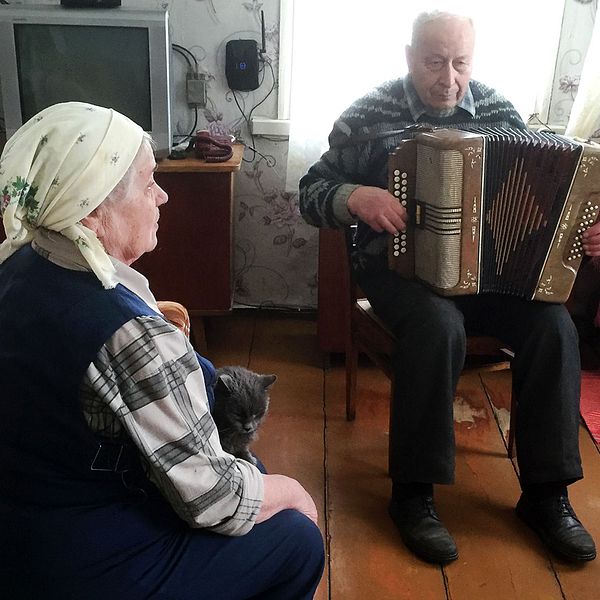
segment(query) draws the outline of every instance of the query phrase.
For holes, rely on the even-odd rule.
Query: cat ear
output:
[[[260,381],[262,385],[265,389],[269,388],[276,380],[277,376],[273,374],[269,375],[261,375],[260,377]]]
[[[226,374],[220,374],[217,379],[215,386],[215,389],[228,393],[230,393],[232,388],[232,383],[233,381],[230,375]]]

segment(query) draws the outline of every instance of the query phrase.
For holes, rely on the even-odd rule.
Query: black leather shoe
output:
[[[458,551],[455,543],[448,531],[441,522],[436,512],[432,496],[428,495],[421,495],[399,501],[392,498],[389,507],[389,514],[397,527],[404,543],[418,557],[428,562],[441,564],[450,562],[458,558]]]
[[[529,526],[535,531],[547,547],[559,555],[571,561],[591,561],[597,556],[594,541],[591,536],[580,522],[570,504],[568,497],[564,494],[555,495],[538,500],[531,500],[526,493],[522,495],[516,507],[516,514]]]

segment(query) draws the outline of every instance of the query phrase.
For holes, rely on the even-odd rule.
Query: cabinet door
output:
[[[229,311],[232,307],[232,216],[233,176],[232,172],[216,173],[159,173],[155,175],[157,183],[169,194],[169,201],[159,209],[161,213],[158,234],[158,244],[154,251],[143,256],[132,266],[144,274],[149,280],[151,289],[157,299],[177,301],[185,305],[188,310],[209,313]]]

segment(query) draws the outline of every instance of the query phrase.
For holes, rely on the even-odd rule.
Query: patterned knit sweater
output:
[[[405,89],[412,89],[411,84],[405,88],[402,78],[383,84],[351,105],[335,123],[329,138],[330,147],[301,179],[299,200],[301,213],[306,221],[314,226],[336,228],[354,223],[356,219],[349,213],[346,203],[349,195],[360,185],[376,186],[387,189],[387,156],[407,134],[399,134],[354,144],[345,144],[350,136],[354,136],[399,130],[414,124]],[[456,108],[453,114],[441,116],[421,115],[418,120],[419,124],[440,127],[464,129],[480,126],[505,127],[524,129],[525,125],[511,103],[494,90],[477,81],[470,81],[474,114],[462,108]],[[363,270],[379,270],[387,267],[387,234],[376,232],[359,220],[353,259],[354,265]]]

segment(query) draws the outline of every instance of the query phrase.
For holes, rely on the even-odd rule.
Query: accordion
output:
[[[486,128],[466,131],[447,129],[418,133],[411,139],[403,141],[389,156],[389,191],[407,208],[408,220],[407,230],[389,239],[389,267],[404,277],[418,279],[441,295],[448,296],[493,292],[548,302],[563,303],[568,298],[583,257],[582,234],[598,219],[600,200],[600,145],[578,142],[552,133]]]

